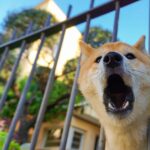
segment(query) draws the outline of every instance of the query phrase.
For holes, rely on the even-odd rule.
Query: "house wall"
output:
[[[43,123],[41,127],[37,143],[36,148],[36,150],[48,150],[46,149],[51,150],[58,150],[58,148],[56,147],[46,148],[44,147],[46,139],[47,133],[47,132],[49,129],[57,126],[58,128],[58,126],[62,127],[64,123],[56,120],[57,121],[52,121],[52,123]]]
[[[77,57],[80,55],[80,49],[78,43],[82,36],[78,29],[75,27],[71,27],[67,29],[66,30],[59,58],[57,65],[56,71],[56,75],[61,75],[63,71],[65,65],[67,61]],[[57,5],[53,0],[45,0],[45,1],[37,6],[36,5],[36,9],[46,10],[48,12],[59,22],[63,21],[66,19],[66,15],[63,12]],[[38,41],[34,42],[28,53],[28,60],[26,60],[26,54],[23,55],[25,55],[23,60],[22,62],[22,66],[26,66],[28,67],[23,67],[22,74],[27,75],[28,75],[31,70],[32,65],[36,56],[36,54],[40,41],[39,39]],[[53,51],[48,48],[43,48],[40,54],[39,59],[37,62],[38,65],[41,66],[52,68],[53,64],[53,56],[55,55],[58,45],[53,46],[55,47]],[[42,54],[43,52],[44,56],[43,58]]]
[[[81,34],[77,28],[76,27],[72,27],[68,29],[67,29],[65,34],[64,39],[62,46],[60,55],[60,59],[59,59],[56,71],[57,76],[62,74],[62,70],[64,69],[64,65],[65,65],[67,61],[78,56],[79,56],[79,47],[78,42],[80,38],[81,40]],[[57,5],[54,0],[46,0],[42,3],[40,4],[35,8],[39,9],[43,9],[50,13],[58,22],[64,21],[66,19],[66,15],[65,14]]]
[[[85,134],[83,141],[83,150],[94,150],[95,143],[96,139],[96,136],[98,136],[100,132],[100,128],[96,125],[86,121],[80,119],[76,117],[73,117],[72,120],[71,126],[74,127],[78,128],[83,130]]]
[[[72,27],[67,29],[65,34],[64,39],[61,50],[60,56],[58,62],[57,68],[56,69],[56,73],[57,75],[61,75],[64,68],[64,66],[68,60],[75,58],[80,55],[79,50],[80,52],[78,42],[81,38],[81,34],[77,28],[76,27]],[[35,8],[39,9],[43,9],[50,13],[58,22],[64,21],[66,19],[66,15],[65,14],[57,5],[54,0],[46,0],[42,3],[40,4]]]
[[[82,136],[84,136],[83,141],[83,149],[81,150],[94,150],[96,138],[96,136],[98,136],[100,131],[99,128],[100,130],[99,126],[89,122],[81,119],[77,117],[74,116],[72,117],[71,128],[76,128],[83,131],[84,135]],[[51,128],[57,126],[63,126],[64,124],[64,122],[53,122],[52,124],[46,123],[43,124],[41,128],[38,140],[36,147],[36,150],[59,150],[59,147],[56,147],[44,148],[44,146],[46,135],[46,131]],[[70,142],[70,137],[68,137],[68,142]],[[71,143],[67,143],[68,146]],[[72,150],[70,149],[65,149],[68,150]],[[70,132],[69,130],[69,134],[70,136]]]

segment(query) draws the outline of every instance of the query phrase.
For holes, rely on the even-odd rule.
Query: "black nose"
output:
[[[123,60],[121,55],[118,53],[114,52],[110,52],[106,54],[103,59],[104,64],[108,67],[113,68],[117,67],[121,65]]]

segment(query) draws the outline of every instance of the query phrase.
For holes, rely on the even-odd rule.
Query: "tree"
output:
[[[112,38],[112,33],[110,31],[106,30],[102,29],[104,28],[98,27],[97,26],[95,27],[90,28],[89,33],[87,40],[87,43],[91,44],[94,48],[96,48],[107,42],[110,42]]]

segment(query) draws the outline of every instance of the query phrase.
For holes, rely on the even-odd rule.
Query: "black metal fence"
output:
[[[37,140],[39,133],[40,127],[43,120],[46,109],[48,102],[49,94],[52,90],[55,72],[58,60],[62,45],[66,29],[72,26],[74,26],[85,22],[86,24],[83,40],[86,42],[88,33],[89,32],[90,24],[91,19],[104,15],[113,11],[115,11],[114,21],[113,34],[112,41],[116,41],[117,37],[118,25],[119,18],[120,8],[133,3],[138,0],[116,0],[110,1],[98,7],[94,7],[94,0],[91,0],[90,7],[89,5],[89,10],[74,17],[70,18],[71,8],[73,7],[69,6],[67,14],[67,20],[50,26],[50,16],[46,20],[43,28],[35,32],[32,32],[32,23],[30,23],[26,31],[25,35],[16,39],[15,37],[16,33],[15,30],[9,42],[0,45],[0,50],[2,53],[0,60],[0,73],[3,68],[5,61],[8,57],[9,51],[20,47],[20,51],[12,69],[11,74],[5,86],[2,97],[0,99],[0,111],[2,110],[6,100],[8,92],[11,87],[13,81],[22,56],[26,48],[28,43],[32,43],[40,38],[40,44],[37,50],[37,52],[32,68],[25,85],[18,103],[16,111],[11,123],[7,139],[4,145],[3,150],[8,150],[9,145],[14,133],[15,128],[18,121],[26,100],[26,96],[30,86],[33,75],[35,71],[38,58],[41,51],[46,38],[49,36],[61,31],[61,36],[59,41],[59,45],[57,51],[57,53],[54,59],[54,63],[53,67],[50,71],[42,101],[41,105],[36,122],[31,142],[30,150],[34,150]],[[72,87],[71,95],[69,100],[69,104],[64,127],[61,141],[60,150],[65,150],[68,134],[69,129],[73,112],[74,105],[75,99],[77,92],[77,80],[79,73],[80,67],[79,63],[81,58],[79,58],[78,64]]]

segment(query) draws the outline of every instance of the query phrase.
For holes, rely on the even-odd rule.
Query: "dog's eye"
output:
[[[102,57],[103,56],[100,56],[96,58],[95,62],[98,63],[99,63]]]
[[[131,59],[135,59],[136,58],[134,54],[130,53],[129,53],[125,55],[127,57],[125,58]]]

